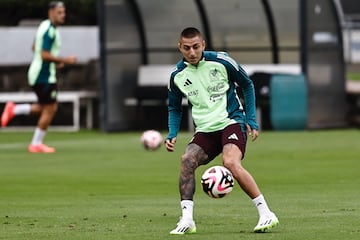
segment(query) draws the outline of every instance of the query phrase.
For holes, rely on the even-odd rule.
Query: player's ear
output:
[[[205,50],[206,44],[205,40],[202,40],[202,44],[203,50]]]
[[[181,50],[181,44],[182,43],[178,42],[178,49]]]

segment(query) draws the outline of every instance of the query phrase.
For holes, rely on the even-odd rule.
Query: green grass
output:
[[[224,240],[243,239],[295,239],[360,239],[360,189],[360,140],[359,130],[332,130],[326,131],[283,132],[263,132],[257,141],[248,145],[244,166],[251,172],[260,186],[270,206],[278,215],[281,225],[270,233],[256,234],[251,231],[257,222],[257,212],[251,201],[237,186],[229,196],[222,199],[211,199],[202,192],[199,179],[205,165],[198,170],[197,192],[195,196],[195,217],[198,233],[193,235],[181,236],[171,236],[167,233],[174,228],[180,214],[179,199],[177,185],[180,156],[191,135],[185,132],[179,135],[176,153],[167,153],[163,148],[154,152],[147,152],[139,144],[140,133],[128,133],[106,134],[96,132],[62,133],[50,132],[47,137],[47,144],[57,146],[57,153],[47,155],[27,154],[26,149],[32,133],[22,133],[0,132],[0,239],[56,240],[123,239],[220,239]],[[221,164],[219,157],[211,165]]]
[[[360,73],[358,72],[348,72],[347,75],[347,79],[356,81],[360,81]]]

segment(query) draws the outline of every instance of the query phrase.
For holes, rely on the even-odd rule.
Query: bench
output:
[[[138,107],[143,106],[167,106],[167,88],[170,78],[171,73],[175,69],[175,65],[141,65],[138,70],[137,86],[136,88],[134,97],[128,98],[124,101],[125,106],[134,106]],[[188,113],[188,128],[190,131],[194,130],[193,122],[190,111]],[[183,106],[187,106],[188,104],[187,100],[184,98],[182,102]]]
[[[167,94],[167,87],[170,77],[170,75],[173,70],[175,66],[173,65],[143,65],[138,68],[137,86],[134,97],[125,99],[125,106],[144,105],[159,105],[166,104]]]
[[[357,125],[359,125],[360,123],[360,115],[359,117],[360,109],[360,81],[358,81],[348,80],[346,83],[346,88],[347,98],[350,105],[349,108],[349,113],[350,121]]]
[[[143,65],[138,68],[137,88],[135,93],[135,97],[125,99],[125,105],[129,106],[138,105],[152,105],[163,104],[167,97],[167,86],[169,82],[171,72],[175,69],[175,65]],[[296,64],[244,64],[242,66],[249,76],[250,75],[256,72],[277,73],[301,74],[301,69],[300,65]],[[187,104],[185,100],[183,104]]]
[[[169,82],[171,72],[175,69],[175,65],[141,65],[138,70],[137,87],[135,92],[135,96],[130,98],[125,99],[124,106],[156,106],[167,105],[167,86]],[[301,73],[301,69],[300,65],[296,64],[283,64],[279,65],[273,64],[246,64],[242,66],[246,72],[250,75],[256,72],[279,73],[284,73],[297,74]],[[188,122],[189,130],[193,130],[193,122],[191,117],[191,113],[189,111],[188,116]],[[186,99],[183,99],[183,105],[187,106],[188,103]],[[258,113],[259,118],[261,113]]]
[[[54,129],[69,131],[76,131],[80,130],[80,109],[83,105],[86,109],[86,129],[93,129],[93,100],[98,97],[97,93],[92,91],[59,91],[57,98],[58,103],[63,103],[68,102],[72,103],[73,109],[73,115],[72,113],[73,121],[73,125],[69,126],[52,126],[49,128]],[[31,92],[2,92],[0,95],[0,104],[10,101],[17,103],[31,103],[37,101],[36,95]],[[18,127],[15,128],[19,129]]]
[[[144,65],[139,67],[138,71],[137,88],[135,96],[130,98],[125,99],[125,106],[156,106],[167,105],[167,87],[170,77],[171,72],[174,70],[175,65]],[[241,65],[250,77],[255,73],[277,73],[292,74],[296,75],[301,74],[301,66],[298,64],[243,64]],[[352,81],[346,81],[346,95],[355,100],[355,109],[359,109],[360,103],[360,82]],[[261,123],[261,106],[259,105],[257,110],[258,122]],[[191,130],[193,126],[191,115],[189,114],[188,122]],[[182,105],[186,106],[188,104],[185,98]],[[258,102],[261,100],[259,97]]]
[[[360,96],[360,81],[355,81],[349,80],[348,82],[347,80],[346,86],[346,90],[347,94],[356,95]],[[359,103],[358,103],[360,107],[360,100],[359,98]]]

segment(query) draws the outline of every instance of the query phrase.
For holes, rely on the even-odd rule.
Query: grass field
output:
[[[347,79],[352,80],[360,81],[360,73],[358,72],[348,72],[347,75]]]
[[[332,130],[326,131],[283,132],[264,132],[256,142],[248,144],[246,159],[243,163],[256,179],[270,206],[278,215],[281,225],[270,233],[258,234],[251,232],[257,221],[257,212],[251,201],[238,187],[228,196],[222,199],[211,199],[202,192],[199,179],[202,171],[208,167],[201,167],[197,173],[197,192],[195,196],[195,217],[198,233],[193,235],[179,236],[171,236],[167,233],[174,228],[180,214],[179,200],[177,185],[180,156],[191,134],[184,132],[179,135],[176,153],[167,153],[164,148],[154,152],[147,152],[139,144],[140,132],[108,134],[96,132],[64,133],[52,132],[47,135],[47,144],[57,146],[57,153],[48,155],[32,155],[27,153],[26,149],[32,133],[0,132],[0,239],[38,240],[141,239],[197,239],[206,240],[219,239],[223,240],[244,239],[288,239],[292,240],[317,239],[360,239],[360,134],[359,130]],[[211,165],[220,165],[220,160],[216,159]]]

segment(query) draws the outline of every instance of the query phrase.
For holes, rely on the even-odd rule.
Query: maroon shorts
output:
[[[246,128],[244,124],[237,123],[228,126],[222,130],[213,132],[197,132],[189,144],[194,143],[201,147],[209,157],[209,161],[213,160],[216,157],[222,152],[223,146],[229,143],[235,144],[241,150],[243,159],[245,155],[246,143],[247,139]]]
[[[38,99],[38,103],[43,104],[48,104],[53,103],[57,101],[57,84],[37,84],[31,87],[36,94]]]

